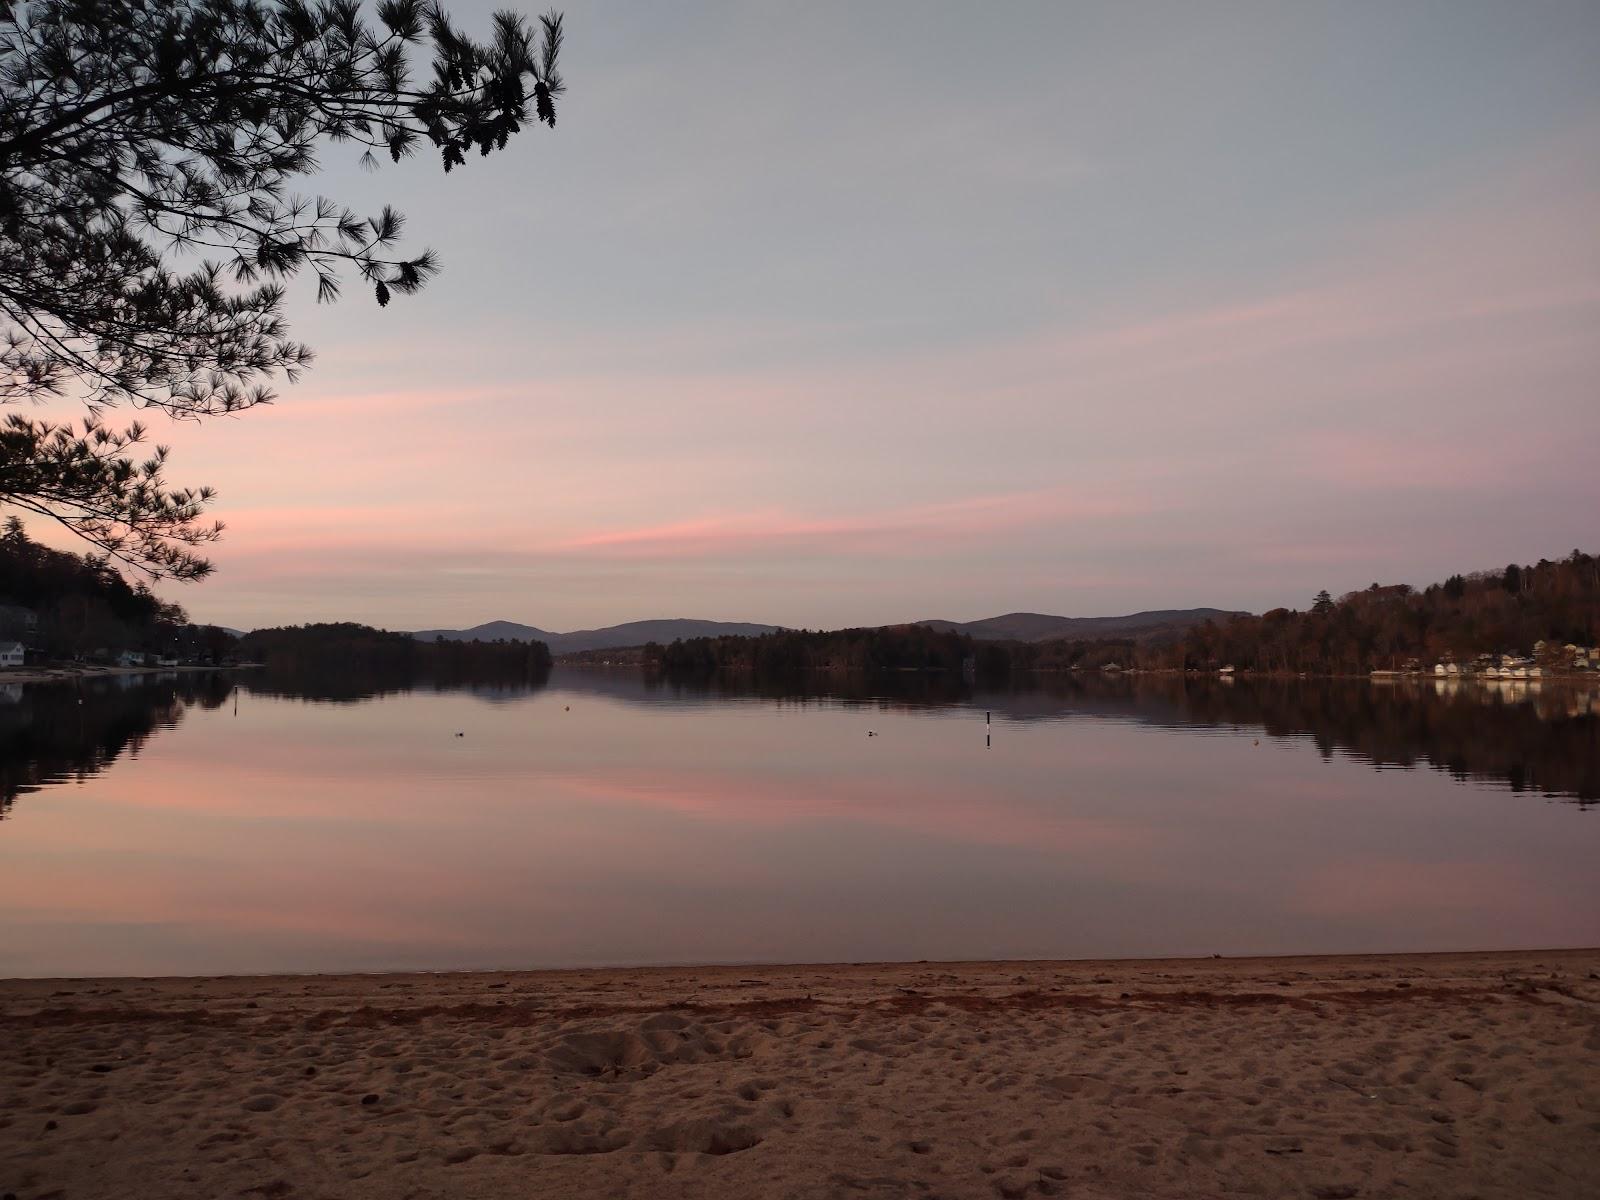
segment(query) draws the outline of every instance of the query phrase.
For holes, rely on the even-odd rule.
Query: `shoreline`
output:
[[[72,682],[87,679],[185,673],[203,673],[255,669],[262,664],[248,663],[216,666],[190,664],[152,667],[128,667],[102,666],[11,668],[0,669],[0,683],[39,683]]]
[[[520,978],[530,981],[552,976],[591,976],[740,971],[792,972],[883,971],[917,967],[949,970],[1002,968],[1072,970],[1214,967],[1226,971],[1260,967],[1265,974],[1274,966],[1310,963],[1329,968],[1399,962],[1519,960],[1532,957],[1592,956],[1600,960],[1600,946],[1553,946],[1524,949],[1458,949],[1226,955],[1218,954],[1166,955],[1138,957],[808,961],[796,962],[765,960],[696,961],[598,965],[500,966],[429,968],[405,967],[358,970],[241,972],[221,974],[0,976],[0,1020],[7,991],[30,984],[179,984],[243,982],[286,983],[336,979]]]
[[[1237,680],[1315,680],[1322,682],[1405,683],[1488,683],[1530,686],[1549,685],[1577,685],[1600,689],[1600,672],[1592,670],[1541,669],[1540,675],[1492,675],[1486,670],[1459,670],[1456,674],[1436,675],[1430,670],[1393,670],[1378,668],[1356,672],[1319,672],[1315,670],[1202,670],[1191,667],[1028,667],[975,683],[1002,686],[1018,678],[1121,677],[1200,678],[1230,682]],[[755,671],[728,667],[690,674],[663,673],[637,661],[597,661],[572,654],[556,654],[551,666],[585,670],[629,670],[666,683],[704,683],[727,678],[747,682],[755,679]],[[946,667],[887,667],[874,673],[829,666],[782,679],[825,680],[832,678],[871,678],[875,675],[927,675],[931,677],[963,678],[963,682],[974,683],[974,679]]]
[[[622,1194],[733,1200],[737,1197],[1309,1196],[1324,1200],[1397,1194],[1568,1197],[1600,1190],[1600,949],[1240,958],[718,966],[0,982],[0,1029],[11,1051],[0,1064],[0,1181],[22,1200],[49,1196],[555,1197]]]

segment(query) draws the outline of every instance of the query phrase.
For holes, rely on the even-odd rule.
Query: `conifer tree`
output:
[[[369,21],[355,0],[0,0],[0,405],[66,395],[85,404],[87,420],[68,424],[9,413],[0,428],[0,502],[55,519],[111,558],[155,577],[199,579],[211,569],[198,550],[221,531],[202,519],[212,491],[169,486],[164,448],[136,462],[142,426],[108,427],[107,409],[156,409],[183,419],[238,412],[271,401],[276,380],[292,381],[311,360],[310,349],[290,337],[281,313],[285,282],[305,270],[314,275],[319,299],[331,302],[352,275],[382,305],[418,290],[439,266],[432,252],[402,253],[403,217],[391,208],[364,217],[324,197],[304,198],[289,191],[291,180],[314,171],[324,143],[351,143],[372,164],[432,148],[447,172],[498,149],[531,122],[555,126],[563,23],[554,12],[532,23],[512,12],[495,15],[491,37],[482,44],[460,32],[434,2],[383,0]],[[413,77],[418,48],[431,57],[431,70]]]

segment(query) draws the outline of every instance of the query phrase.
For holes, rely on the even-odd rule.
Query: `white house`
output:
[[[22,643],[17,641],[2,641],[0,645],[0,668],[19,667],[23,666],[25,662],[25,649]]]
[[[117,657],[117,665],[124,667],[142,667],[146,665],[146,657],[142,652],[131,650],[122,650]]]

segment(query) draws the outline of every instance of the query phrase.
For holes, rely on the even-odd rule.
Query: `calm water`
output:
[[[1600,944],[1600,701],[1588,693],[1451,691],[1358,684],[1089,679],[1027,692],[966,694],[960,685],[920,680],[862,686],[855,697],[774,697],[647,685],[633,674],[558,670],[547,686],[444,691],[215,676],[78,687],[11,687],[0,696],[0,975],[201,973],[673,962],[1223,954],[1535,947]]]

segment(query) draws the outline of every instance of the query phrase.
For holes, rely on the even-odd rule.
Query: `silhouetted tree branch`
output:
[[[338,297],[342,273],[353,272],[385,306],[394,294],[414,293],[438,268],[432,252],[399,253],[404,218],[390,208],[365,218],[325,198],[290,194],[289,180],[315,170],[319,142],[354,142],[397,161],[427,143],[439,152],[445,171],[464,164],[469,150],[488,155],[533,120],[554,126],[563,18],[553,12],[532,24],[514,13],[497,13],[488,42],[464,36],[434,2],[385,0],[369,22],[353,0],[38,0],[0,4],[0,404],[73,393],[94,417],[112,406],[152,407],[184,419],[236,412],[271,400],[273,379],[294,380],[312,352],[289,337],[281,312],[284,280],[309,268],[323,302]],[[121,560],[156,575],[204,575],[192,547],[217,535],[195,524],[209,491],[171,491],[141,466],[114,456],[142,434],[9,423],[0,497],[49,514]],[[409,56],[420,45],[432,56],[428,76],[414,81]],[[70,500],[28,489],[54,479]],[[137,476],[147,491],[115,490]]]

